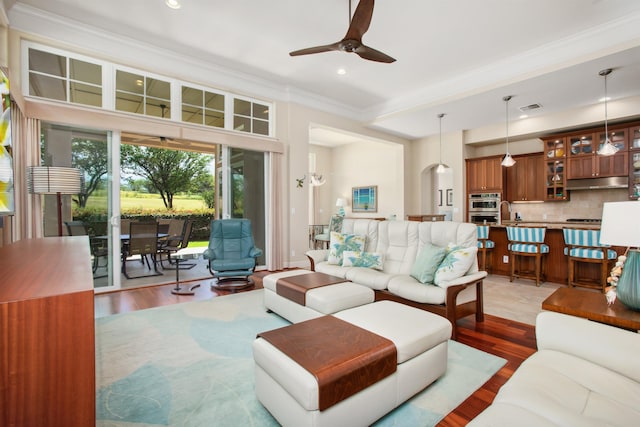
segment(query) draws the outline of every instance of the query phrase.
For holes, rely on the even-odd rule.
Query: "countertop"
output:
[[[561,221],[557,222],[551,221],[502,221],[502,224],[493,224],[492,227],[500,228],[504,228],[508,226],[540,227],[544,227],[548,229],[560,229],[570,227],[574,228],[591,229],[597,230],[601,228],[601,223],[585,222],[577,222]]]

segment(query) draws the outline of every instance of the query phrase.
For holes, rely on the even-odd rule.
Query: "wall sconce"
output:
[[[324,179],[322,175],[319,175],[315,173],[311,173],[310,176],[309,181],[311,186],[320,186],[325,184],[326,183],[326,179]]]

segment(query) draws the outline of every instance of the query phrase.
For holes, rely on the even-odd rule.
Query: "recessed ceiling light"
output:
[[[345,68],[340,68],[337,70],[337,74],[340,75],[345,75],[347,72]]]
[[[523,114],[519,116],[520,119],[524,119],[529,117],[528,116],[527,114]]]
[[[181,8],[181,4],[179,0],[165,0],[165,4],[169,7],[173,9],[179,9]]]
[[[609,101],[611,100],[611,97],[603,97],[598,100],[600,102]]]

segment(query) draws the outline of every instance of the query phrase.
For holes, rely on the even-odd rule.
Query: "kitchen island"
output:
[[[600,223],[584,222],[567,222],[503,221],[503,224],[495,224],[490,226],[489,239],[495,242],[488,269],[493,274],[509,276],[510,272],[509,262],[504,262],[505,256],[508,261],[508,241],[506,231],[506,226],[541,227],[546,228],[545,242],[549,247],[550,251],[543,259],[546,281],[555,283],[566,284],[568,277],[568,267],[567,258],[564,253],[565,244],[562,228],[600,229]],[[580,263],[577,269],[580,277],[596,280],[599,276],[599,268],[598,264]],[[533,265],[533,259],[522,259],[523,268],[532,269]],[[618,247],[612,247],[620,256],[626,248]]]

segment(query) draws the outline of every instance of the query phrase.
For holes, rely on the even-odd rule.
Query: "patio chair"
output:
[[[156,261],[156,256],[158,244],[158,224],[155,222],[131,222],[130,227],[128,244],[122,246],[122,272],[127,279],[147,277],[163,275],[157,268]],[[126,272],[127,258],[135,255],[139,255],[144,265],[145,260],[147,266],[151,271],[151,266],[147,257],[148,256],[152,258],[153,270],[153,274],[148,274],[135,276],[131,276]]]
[[[100,267],[108,267],[108,252],[107,241],[104,239],[98,239],[90,235],[90,234],[86,225],[83,221],[66,221],[65,224],[68,236],[89,236],[90,249],[92,260],[92,270],[94,279],[106,277],[106,273],[97,277],[95,274]],[[101,257],[106,260],[104,265],[101,266],[99,261]]]
[[[179,235],[173,235],[170,224],[169,237],[163,244],[161,241],[158,251],[158,258],[163,269],[173,269],[177,268],[181,270],[191,269],[197,264],[193,263],[188,263],[182,262],[178,264],[171,260],[171,254],[188,246],[192,229],[193,222],[190,220],[175,220],[180,222],[182,228],[179,233]],[[171,267],[165,267],[163,263],[163,256],[164,254]],[[174,224],[177,230],[177,224]]]
[[[203,255],[204,258],[209,260],[209,270],[213,277],[217,279],[216,283],[212,284],[211,287],[222,289],[241,289],[254,285],[250,278],[253,273],[256,265],[256,258],[262,255],[262,249],[255,248],[250,219],[222,219],[224,220],[212,220],[209,244]],[[230,283],[241,279],[242,283]]]
[[[327,230],[322,233],[315,236],[315,241],[325,248],[328,248],[330,237],[331,232],[341,232],[342,228],[342,225],[344,217],[340,215],[332,215],[330,219],[329,225]]]

